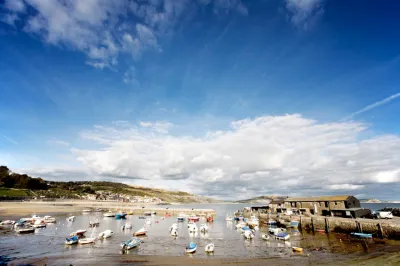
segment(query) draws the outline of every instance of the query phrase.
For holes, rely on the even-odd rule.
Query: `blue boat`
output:
[[[190,243],[186,246],[185,251],[188,253],[193,253],[195,252],[197,248],[197,244],[192,242]]]
[[[65,244],[70,245],[78,243],[78,236],[73,236],[69,238],[66,238]]]
[[[284,240],[284,241],[289,239],[290,237],[288,233],[284,232],[282,232],[278,233],[275,237],[277,238],[275,239],[283,240]]]
[[[246,231],[251,229],[250,228],[249,226],[245,226],[241,228],[242,231]]]
[[[239,221],[239,218],[238,217],[234,217],[234,221]]]
[[[354,237],[365,238],[372,238],[372,234],[365,233],[361,233],[353,232],[350,234]]]
[[[177,217],[177,221],[179,222],[183,222],[184,220],[184,218],[182,217]]]
[[[116,219],[125,219],[127,214],[125,213],[118,213],[115,215]]]
[[[136,247],[140,245],[141,244],[141,240],[140,239],[135,237],[136,238],[133,238],[129,240],[122,242],[120,245],[122,249],[128,249],[128,250]]]

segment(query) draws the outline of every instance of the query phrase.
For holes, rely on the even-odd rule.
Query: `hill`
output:
[[[148,203],[208,203],[219,202],[214,199],[198,196],[182,191],[170,191],[159,189],[155,189],[138,186],[134,186],[122,183],[102,181],[83,181],[71,182],[47,181],[40,178],[33,178],[29,176],[13,173],[5,166],[0,166],[0,196],[15,197],[28,197],[26,196],[41,198],[58,198],[104,200],[115,200]]]
[[[239,200],[234,202],[235,203],[243,203],[260,204],[267,204],[273,199],[277,198],[281,198],[283,196],[277,196],[274,195],[270,196],[261,196],[248,199]]]

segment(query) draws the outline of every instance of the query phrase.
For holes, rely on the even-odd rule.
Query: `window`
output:
[[[325,201],[325,207],[329,207],[329,202],[327,201]]]
[[[335,206],[336,205],[339,203],[335,202]]]

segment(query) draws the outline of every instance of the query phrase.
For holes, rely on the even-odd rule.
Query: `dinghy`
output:
[[[46,223],[42,222],[37,222],[41,220],[38,220],[36,221],[35,222],[32,226],[35,228],[45,228],[46,227]]]
[[[194,215],[192,215],[188,217],[188,220],[191,221],[198,222],[200,218]]]
[[[128,223],[125,223],[121,228],[122,230],[131,229],[132,228],[132,224]]]
[[[292,247],[292,250],[295,252],[303,252],[303,248],[299,247]]]
[[[214,252],[214,244],[212,243],[210,243],[205,246],[205,251],[206,253],[210,253]]]
[[[71,216],[67,218],[67,221],[71,222],[75,220],[75,216]]]
[[[175,230],[173,229],[177,230],[178,229],[178,225],[175,223],[171,225],[173,226],[170,227],[170,231]]]
[[[188,244],[185,248],[186,253],[193,253],[195,252],[197,248],[197,244],[192,242]]]
[[[170,236],[178,236],[178,230],[176,229],[172,229],[170,234],[172,235]]]
[[[256,216],[252,215],[248,221],[247,222],[248,225],[251,226],[258,226],[259,224],[259,220],[260,219],[256,218]]]
[[[118,219],[125,219],[127,214],[128,213],[122,212],[115,214],[115,218]]]
[[[146,228],[142,228],[133,233],[133,236],[145,236],[147,234],[147,230]]]
[[[113,231],[109,230],[104,230],[106,231],[101,232],[98,237],[100,238],[98,239],[105,239],[111,237],[113,235]]]
[[[1,225],[14,225],[15,223],[15,221],[13,220],[4,220],[6,221],[2,221],[0,224]]]
[[[83,237],[86,232],[86,230],[80,229],[82,230],[78,230],[72,233],[71,236],[75,236],[74,235],[78,237],[78,238]]]
[[[200,227],[200,232],[204,233],[208,232],[209,229],[207,225],[206,224],[202,224]]]
[[[148,220],[144,223],[147,225],[151,225],[152,224],[151,220]]]
[[[372,238],[372,234],[364,233],[360,233],[354,232],[350,234],[354,237],[365,238]]]
[[[95,221],[90,221],[89,223],[89,227],[96,227],[100,226],[100,222],[97,220]]]
[[[91,238],[93,237],[89,238],[83,238],[78,240],[78,243],[81,244],[90,244],[95,242],[95,238]]]
[[[196,224],[191,224],[188,229],[190,233],[194,233],[198,232],[198,226],[197,228]]]
[[[132,238],[132,239],[125,241],[120,244],[121,248],[124,249],[129,250],[134,248],[140,245],[141,244],[141,240],[138,238]]]
[[[250,230],[246,230],[244,233],[244,237],[247,239],[253,239],[254,237],[254,233]]]
[[[267,234],[262,234],[261,236],[263,240],[269,240],[270,236]]]
[[[295,228],[297,228],[299,224],[299,221],[293,220],[290,222],[290,227]]]
[[[282,232],[283,232],[287,231],[283,228],[268,228],[268,232],[271,234],[276,235]]]
[[[105,217],[115,217],[115,214],[113,212],[109,211],[105,213],[102,215]]]
[[[289,239],[290,237],[288,233],[284,232],[281,232],[276,235],[276,239],[280,240],[284,240],[285,241]]]
[[[93,211],[90,209],[85,209],[81,211],[84,213],[89,213]]]
[[[54,217],[50,216],[44,216],[44,222],[47,223],[56,223],[56,219]]]
[[[227,216],[225,220],[228,221],[232,221],[233,220],[232,216]]]
[[[78,243],[78,239],[79,240],[77,236],[73,236],[69,238],[66,238],[65,244],[70,245],[72,245]]]

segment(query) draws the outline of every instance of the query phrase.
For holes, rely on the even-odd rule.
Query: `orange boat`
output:
[[[213,218],[214,220],[213,216],[208,216],[207,218],[206,216],[206,221],[209,222],[213,222]]]

